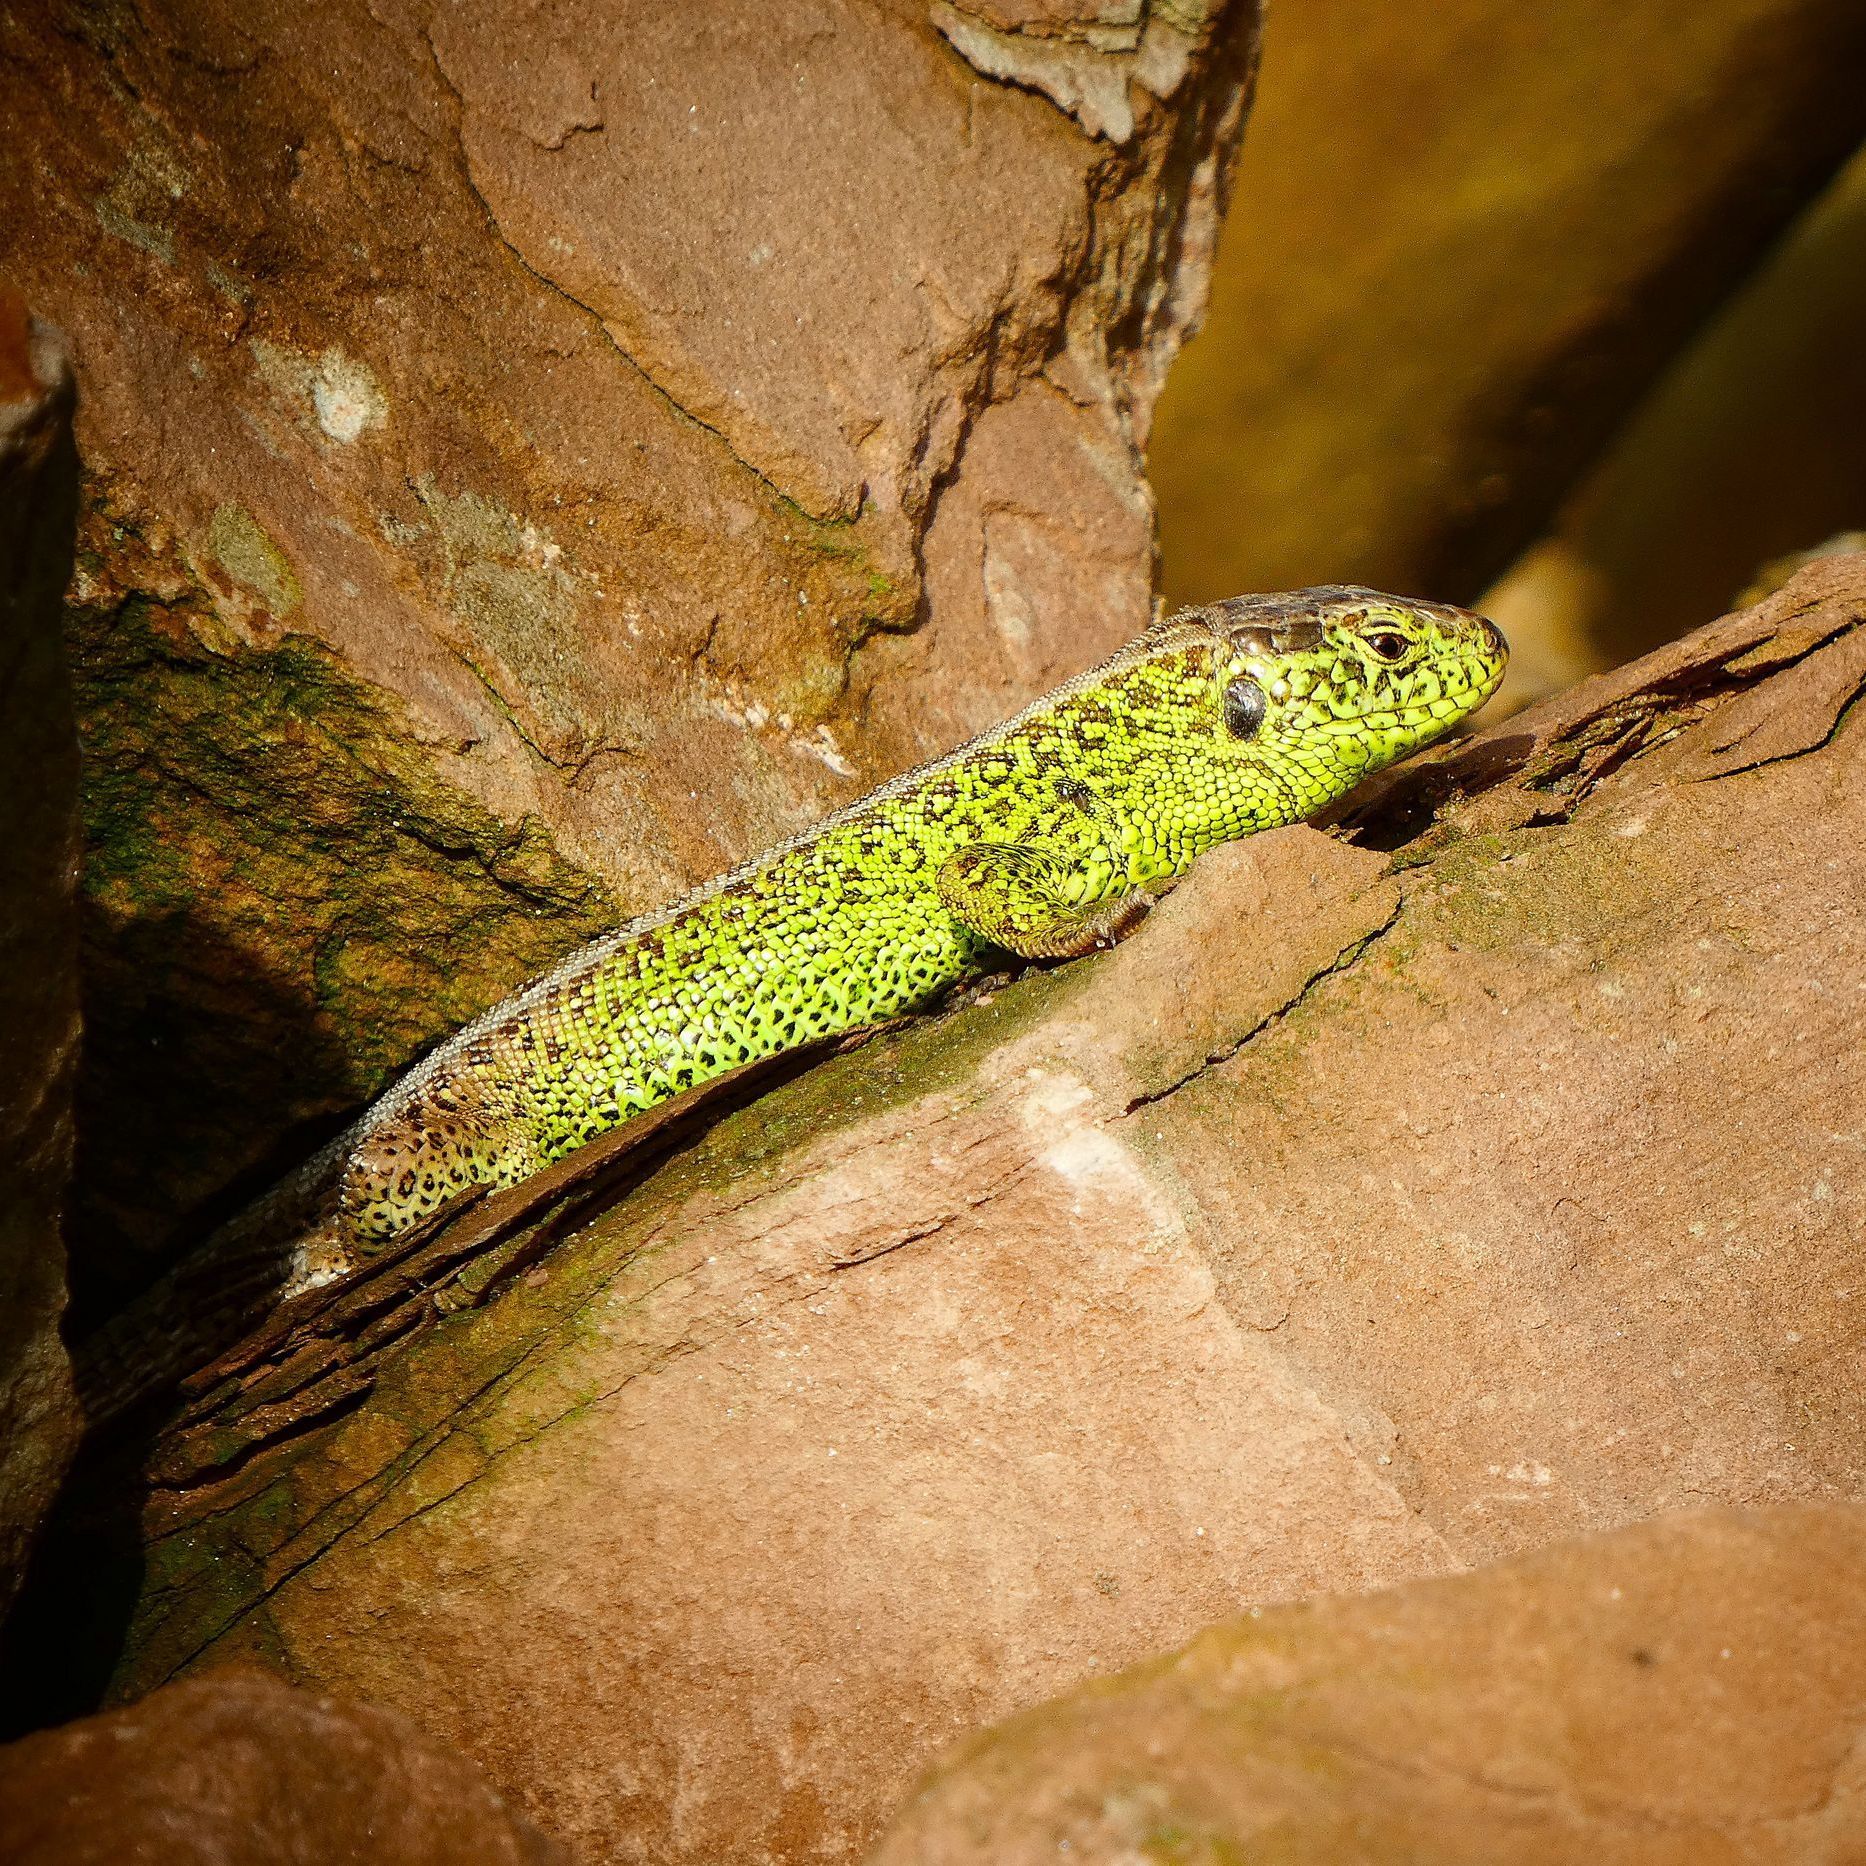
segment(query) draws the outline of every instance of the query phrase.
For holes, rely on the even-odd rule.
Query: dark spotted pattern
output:
[[[919,1006],[981,964],[997,939],[1025,952],[1069,952],[1119,919],[1122,902],[1219,842],[1307,816],[1373,770],[1438,735],[1487,697],[1501,677],[1505,649],[1493,627],[1468,613],[1346,588],[1240,600],[1170,617],[1117,656],[956,753],[898,779],[810,831],[666,909],[596,943],[446,1044],[377,1105],[334,1150],[339,1256],[379,1249],[472,1185],[513,1185],[658,1102],[744,1063]],[[1262,715],[1244,738],[1226,728],[1226,687],[1240,680],[1262,689]],[[1389,662],[1366,646],[1373,634],[1404,636],[1406,652]]]

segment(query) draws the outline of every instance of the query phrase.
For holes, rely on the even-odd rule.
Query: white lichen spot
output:
[[[768,709],[762,702],[746,699],[736,686],[728,685],[724,690],[712,693],[707,700],[708,709],[727,723],[743,730],[760,731],[770,722],[771,716]]]
[[[1035,1066],[1026,1072],[1018,1113],[1024,1127],[1039,1143],[1036,1161],[1062,1181],[1072,1194],[1072,1207],[1079,1215],[1091,1205],[1115,1206],[1143,1220],[1145,1230],[1157,1240],[1176,1230],[1171,1214],[1165,1210],[1138,1154],[1122,1139],[1088,1117],[1095,1096],[1089,1085],[1073,1075]]]
[[[828,726],[820,724],[812,734],[793,740],[795,748],[801,754],[815,758],[836,775],[847,778],[856,776],[855,768],[843,754]]]
[[[374,376],[367,368],[334,345],[315,358],[264,339],[252,339],[250,347],[262,379],[291,409],[298,422],[341,444],[348,444],[388,419],[388,402]]]
[[[1508,1482],[1540,1488],[1549,1487],[1553,1481],[1553,1474],[1549,1466],[1533,1461],[1520,1461],[1501,1473]]]
[[[780,735],[794,754],[816,760],[839,777],[852,777],[857,774],[828,725],[820,725],[809,731],[799,731],[788,712],[773,713],[764,702],[748,697],[734,682],[710,683],[702,704],[717,717],[742,730],[760,732],[769,727]]]
[[[333,346],[324,352],[312,385],[312,399],[320,428],[330,438],[345,445],[355,441],[366,429],[384,424],[388,411],[387,401],[371,372]]]
[[[1036,1128],[1047,1127],[1060,1118],[1075,1112],[1092,1100],[1092,1092],[1088,1085],[1073,1075],[1059,1075],[1034,1065],[1026,1071],[1024,1079],[1029,1086],[1024,1096],[1020,1111],[1027,1125]]]
[[[1043,1151],[1042,1163],[1073,1186],[1085,1191],[1107,1191],[1125,1188],[1139,1176],[1139,1170],[1128,1148],[1099,1128],[1082,1125],[1064,1134]]]
[[[983,567],[984,594],[988,618],[1008,647],[1020,654],[1029,648],[1036,626],[1036,608],[1025,589],[1016,564],[1000,549],[994,549],[993,527],[987,526]]]

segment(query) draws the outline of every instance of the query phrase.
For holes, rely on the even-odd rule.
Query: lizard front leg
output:
[[[1137,890],[1109,900],[1080,904],[1068,898],[1066,864],[1026,844],[975,843],[958,850],[942,866],[937,877],[938,894],[947,911],[974,933],[1025,958],[1069,958],[1111,944],[1152,899]]]

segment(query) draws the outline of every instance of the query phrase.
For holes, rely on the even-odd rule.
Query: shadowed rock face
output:
[[[1573,1542],[1459,1577],[1353,1598],[1265,1607],[1206,1631],[1187,1648],[1028,1713],[959,1747],[914,1798],[870,1857],[870,1866],[1020,1866],[1064,1858],[1090,1866],[1142,1861],[1202,1866],[1265,1858],[1317,1866],[1391,1866],[1395,1862],[1704,1866],[1709,1862],[1824,1862],[1855,1857],[1866,1842],[1866,1610],[1866,1508],[1837,1505],[1686,1515]]]
[[[203,1657],[251,1656],[312,1684],[404,1708],[590,1857],[854,1859],[953,1735],[1175,1645],[1246,1604],[1399,1584],[1680,1508],[1858,1496],[1866,1402],[1856,1355],[1866,978],[1866,562],[1817,565],[1768,603],[1389,780],[1351,819],[1358,845],[1304,826],[1211,857],[1115,952],[1024,980],[814,1069],[686,1138],[681,1152],[449,1257],[446,1247],[356,1287],[204,1381],[148,1453],[140,1593],[117,1665],[117,1690],[140,1691]]]
[[[1176,372],[1156,425],[1150,465],[1160,501],[1164,587],[1175,603],[1336,578],[1469,601],[1542,531],[1557,503],[1658,374],[1866,132],[1866,14],[1846,0],[1553,0],[1529,10],[1505,0],[1446,0],[1422,12],[1368,0],[1313,0],[1275,15],[1266,34],[1263,77],[1239,174],[1240,202],[1221,246],[1209,325]],[[1658,596],[1674,634],[1712,614],[1741,586],[1747,569],[1704,583],[1702,561],[1665,560],[1620,611],[1615,662],[1659,640],[1638,599]],[[1633,488],[1633,527],[1667,524],[1666,497],[1692,497],[1720,435],[1702,424],[1685,439],[1695,470]],[[1730,464],[1777,458],[1789,435],[1735,433]],[[1845,394],[1858,373],[1845,334],[1830,349]],[[1781,384],[1752,352],[1745,378],[1769,377],[1761,406],[1773,408]],[[1790,459],[1783,475],[1801,497],[1814,477]],[[1850,334],[1858,317],[1841,302],[1834,329]],[[1830,398],[1821,411],[1841,433],[1849,422]],[[1681,524],[1681,558],[1706,533]],[[1817,543],[1818,531],[1765,549]]]
[[[130,10],[14,8],[0,24],[0,106],[31,162],[0,180],[10,270],[71,333],[82,373],[86,501],[70,627],[89,766],[87,948],[95,1041],[86,1068],[78,1263],[93,1310],[140,1280],[239,1174],[261,1179],[436,1038],[606,923],[748,855],[1092,661],[1149,620],[1151,507],[1139,463],[1156,387],[1198,304],[1255,43],[1250,4],[1127,8],[1113,32],[1064,30],[1068,84],[1013,19],[866,0],[676,5],[321,5],[313,11],[163,0]]]
[[[1866,314],[1866,145],[1685,350],[1567,499],[1550,532],[1482,603],[1510,629],[1513,645],[1533,630],[1547,642],[1545,679],[1584,661],[1589,671],[1670,638],[1719,605],[1779,586],[1802,553],[1866,548],[1866,356],[1856,338]]]
[[[14,1866],[107,1866],[134,1860],[152,1866],[532,1866],[570,1866],[566,1853],[506,1807],[468,1762],[422,1736],[404,1717],[293,1690],[259,1674],[222,1670],[165,1689],[133,1706],[0,1749],[0,1854]]]
[[[70,443],[70,382],[63,341],[0,282],[0,1616],[19,1583],[30,1542],[76,1444],[78,1421],[67,1358],[57,1329],[65,1298],[65,1255],[60,1230],[72,1160],[72,1094],[79,1033],[76,899],[78,749],[59,630],[59,598],[70,569],[74,474]]]

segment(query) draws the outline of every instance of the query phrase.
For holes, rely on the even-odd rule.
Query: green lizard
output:
[[[752,861],[592,943],[434,1050],[336,1141],[220,1234],[147,1302],[101,1331],[92,1360],[112,1378],[133,1369],[126,1398],[156,1383],[154,1339],[175,1369],[204,1302],[250,1306],[268,1251],[272,1301],[347,1275],[468,1193],[520,1184],[644,1111],[736,1067],[908,1011],[990,965],[994,953],[1068,958],[1114,938],[1158,884],[1216,844],[1310,816],[1368,775],[1439,736],[1486,700],[1501,681],[1508,649],[1494,625],[1464,610],[1338,586],[1187,609],[959,750],[900,777]]]
[[[801,835],[588,946],[438,1048],[313,1163],[309,1175],[324,1208],[296,1272],[300,1286],[347,1272],[472,1188],[514,1186],[652,1106],[738,1066],[920,1006],[986,964],[995,948],[1030,958],[1075,956],[1112,937],[1154,883],[1178,875],[1212,845],[1307,817],[1380,768],[1442,734],[1496,690],[1508,650],[1492,623],[1457,609],[1338,586],[1185,610],[980,738],[879,788]]]

